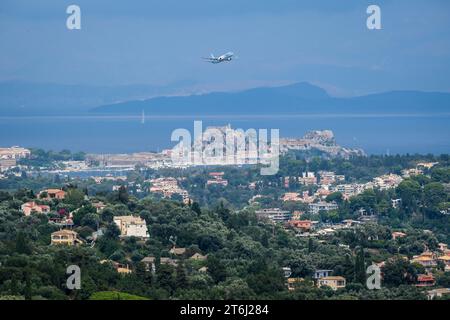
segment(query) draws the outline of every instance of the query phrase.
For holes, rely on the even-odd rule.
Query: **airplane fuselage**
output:
[[[214,64],[218,64],[219,63],[232,61],[233,59],[234,54],[232,52],[228,52],[230,53],[227,53],[218,57],[213,57],[215,56],[211,55],[211,58],[207,58],[208,61]]]

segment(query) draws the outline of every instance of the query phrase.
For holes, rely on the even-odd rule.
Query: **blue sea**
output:
[[[368,154],[379,154],[432,153],[436,154],[450,153],[450,114],[425,116],[421,115],[326,115],[322,115],[229,116],[193,117],[186,116],[154,117],[100,116],[40,117],[0,117],[0,147],[17,145],[21,146],[57,150],[68,149],[72,151],[83,151],[93,153],[124,153],[148,151],[160,151],[175,145],[171,140],[171,134],[174,129],[181,128],[187,129],[193,134],[194,120],[203,120],[203,127],[231,124],[232,128],[250,129],[280,129],[280,137],[300,137],[310,130],[332,130],[338,143],[343,146],[363,148]]]

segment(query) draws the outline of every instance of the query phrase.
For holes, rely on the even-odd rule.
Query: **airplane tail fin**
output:
[[[215,59],[214,53],[213,55],[211,52],[210,57],[213,59]]]

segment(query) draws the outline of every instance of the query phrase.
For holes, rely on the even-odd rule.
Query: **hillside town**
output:
[[[256,217],[264,221],[267,220],[280,225],[287,231],[292,230],[300,237],[315,238],[320,242],[326,242],[333,233],[343,230],[359,230],[366,221],[354,220],[344,220],[338,223],[327,224],[312,220],[302,220],[303,213],[298,211],[291,212],[277,208],[257,210],[255,211]],[[422,265],[426,274],[419,274],[414,285],[419,288],[435,288],[436,284],[435,272],[442,264],[444,272],[450,272],[450,251],[446,243],[439,243],[436,251],[426,250],[410,259],[404,257],[408,263]],[[87,244],[93,247],[99,236],[104,235],[104,231],[99,229],[83,239],[74,229],[73,218],[79,208],[71,212],[58,211],[60,220],[49,219],[49,223],[57,223],[60,229],[50,234],[50,245],[78,246]],[[64,201],[68,192],[61,189],[44,189],[39,192],[34,200],[21,204],[21,210],[25,216],[40,214],[50,215],[56,201]],[[119,239],[133,238],[145,241],[150,237],[146,221],[138,216],[127,215],[123,216],[114,216],[113,220],[119,231]],[[342,276],[332,276],[334,270],[315,270],[312,278],[318,288],[325,286],[335,291],[346,287],[346,278]],[[151,182],[156,186],[151,188],[151,192],[184,192],[177,188],[176,180],[170,179],[157,179]],[[160,263],[176,267],[181,259],[186,258],[187,248],[179,248],[174,245],[168,252],[174,257],[161,258]],[[317,215],[322,211],[338,210],[337,203],[318,202],[309,204],[310,214]],[[284,267],[287,289],[291,291],[296,290],[296,284],[301,283],[307,279],[290,277],[292,271],[290,267]],[[133,269],[129,264],[125,264],[112,260],[104,260],[100,263],[110,263],[120,275],[133,273]],[[97,213],[102,214],[103,210],[107,210],[109,206],[86,197],[84,205],[95,207]],[[141,261],[146,267],[147,271],[155,272],[155,257],[144,257]],[[441,296],[450,293],[450,289],[441,288],[427,291],[428,298],[433,299],[436,295]],[[391,235],[393,241],[400,241],[409,234],[395,230]],[[198,252],[191,255],[188,259],[196,261],[206,261],[208,257]],[[382,268],[386,263],[386,261],[381,261],[375,264]],[[207,272],[207,268],[204,266],[199,268],[199,272]],[[216,172],[210,176],[219,176]],[[375,179],[380,182],[386,179]],[[384,188],[384,184],[376,187]],[[290,199],[286,201],[297,201]]]
[[[8,236],[4,231],[9,222],[2,227],[0,241],[15,241],[22,252],[34,254],[35,250],[83,250],[101,258],[88,268],[104,268],[116,272],[114,290],[124,285],[121,279],[139,279],[148,285],[128,289],[132,293],[149,297],[181,297],[184,293],[175,286],[164,282],[165,276],[176,282],[183,276],[183,290],[189,290],[200,277],[212,288],[239,283],[246,288],[244,298],[277,292],[278,297],[298,296],[311,291],[310,299],[325,294],[334,298],[372,296],[377,294],[364,288],[367,276],[364,269],[372,265],[380,268],[383,294],[403,299],[408,293],[419,299],[442,299],[450,295],[450,259],[448,227],[449,211],[449,158],[411,157],[404,160],[372,157],[374,162],[385,163],[382,168],[366,164],[371,158],[362,155],[347,158],[343,156],[304,159],[289,151],[281,157],[281,171],[275,176],[260,176],[256,167],[227,166],[185,167],[181,168],[148,166],[143,162],[108,162],[108,171],[98,170],[101,165],[88,155],[78,160],[74,154],[41,155],[33,150],[14,147],[1,149],[3,159],[16,161],[3,163],[0,183],[1,213],[14,212],[14,227],[22,230]],[[265,289],[250,280],[255,276],[249,271],[239,271],[240,263],[253,263],[261,250],[277,252],[273,261],[265,261],[263,271],[272,287]],[[0,285],[0,294],[12,294],[12,289]],[[2,265],[7,265],[9,256],[0,256]],[[330,136],[326,135],[320,143],[329,143]],[[34,230],[23,228],[28,223]],[[88,291],[86,297],[95,292]]]

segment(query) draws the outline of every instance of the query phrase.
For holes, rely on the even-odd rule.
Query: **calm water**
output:
[[[155,151],[172,146],[170,139],[172,131],[177,128],[186,128],[193,134],[193,120],[203,120],[203,128],[212,125],[224,125],[230,123],[233,128],[280,129],[280,137],[300,137],[309,130],[318,130],[329,129],[333,130],[338,143],[343,146],[363,148],[366,152],[371,153],[450,153],[450,114],[437,116],[401,115],[340,115],[310,115],[259,117],[212,117],[200,119],[199,117],[160,117],[156,118],[146,117],[143,124],[141,117],[30,117],[26,118],[14,117],[0,118],[0,146],[9,146],[16,145],[56,150],[65,149],[98,153],[124,153],[142,151]]]

